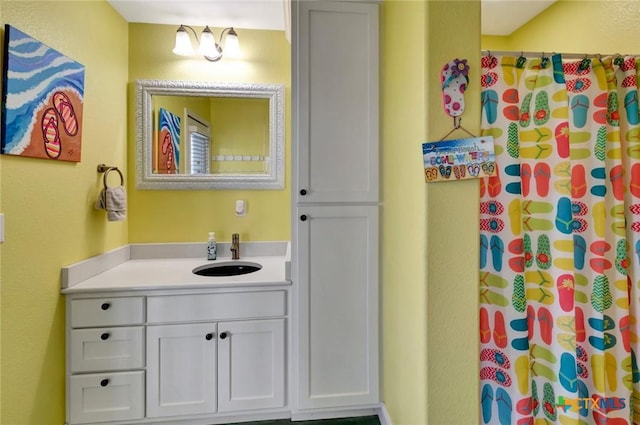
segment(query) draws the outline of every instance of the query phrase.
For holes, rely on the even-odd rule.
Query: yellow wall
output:
[[[10,24],[81,63],[85,66],[85,85],[82,160],[78,163],[16,157],[6,155],[0,156],[2,209],[6,220],[6,240],[2,247],[2,294],[1,307],[2,339],[2,415],[0,419],[1,424],[64,424],[65,395],[64,376],[64,301],[60,293],[60,267],[103,252],[127,243],[128,222],[107,223],[104,212],[95,210],[93,204],[100,188],[101,177],[95,170],[99,162],[114,165],[126,170],[127,119],[125,106],[127,101],[127,23],[105,2],[55,2],[9,1],[2,0],[0,10],[1,22]]]
[[[230,98],[213,98],[210,103],[211,107],[210,121],[212,129],[212,155],[253,156],[265,157],[269,155],[269,99],[254,98],[250,99]],[[261,160],[251,161],[237,161],[212,161],[211,169],[221,173],[242,173],[265,174],[265,161]]]
[[[241,240],[290,240],[290,88],[291,72],[290,47],[282,31],[237,30],[244,56],[243,60],[224,59],[216,63],[209,62],[200,57],[187,58],[175,55],[171,52],[177,26],[141,24],[129,24],[129,104],[130,112],[129,141],[135,141],[133,120],[134,114],[134,83],[136,79],[156,79],[224,82],[284,83],[286,90],[285,134],[286,156],[286,190],[235,191],[231,190],[203,191],[160,191],[135,189],[134,143],[129,144],[129,206],[134,213],[130,218],[129,242],[171,242],[204,241],[209,231],[215,231],[218,241],[230,241],[232,233],[240,233]],[[234,206],[237,199],[247,200],[247,216],[235,217]],[[220,35],[220,29],[213,29],[216,35]]]
[[[640,53],[637,41],[640,36],[640,2],[634,1],[590,1],[587,8],[584,2],[573,1],[559,1],[550,7],[510,36],[510,42],[512,46],[522,46],[518,50],[533,51],[544,50],[548,51],[572,53],[594,53],[608,54],[623,53],[636,54]]]
[[[492,36],[482,35],[481,38],[481,46],[482,50],[505,51],[509,51],[514,50],[509,43],[509,38],[505,36]]]
[[[421,143],[426,136],[427,97],[429,93],[429,77],[427,73],[426,29],[427,7],[425,2],[409,2],[400,0],[382,2],[383,29],[383,48],[381,80],[382,142],[381,156],[382,172],[382,229],[383,335],[383,398],[394,425],[414,425],[427,423],[427,380],[426,373],[427,343],[426,280],[427,266],[426,223],[427,207],[421,156]]]
[[[540,52],[607,54],[636,54],[640,53],[637,41],[640,37],[640,1],[588,1],[588,8],[584,1],[568,0],[559,0],[508,37],[482,37],[482,49]]]
[[[383,101],[383,228],[384,340],[384,400],[394,425],[450,424],[465,425],[478,422],[477,297],[478,273],[478,180],[425,184],[421,152],[421,142],[440,140],[452,127],[452,120],[443,112],[440,85],[440,69],[454,58],[468,59],[471,70],[463,127],[477,134],[479,129],[480,1],[383,1],[384,18]],[[455,133],[451,136],[467,137],[465,133]]]
[[[472,424],[478,420],[478,332],[477,293],[479,260],[478,239],[479,180],[471,179],[466,181],[426,185],[427,199],[427,308],[428,424]],[[480,1],[429,1],[427,34],[429,88],[427,121],[428,137],[430,141],[440,140],[452,127],[452,120],[443,113],[440,85],[440,72],[443,65],[455,58],[466,58],[470,67],[470,83],[465,94],[466,104],[462,125],[474,134],[479,134],[480,99]],[[468,137],[464,132],[457,132],[451,136]]]

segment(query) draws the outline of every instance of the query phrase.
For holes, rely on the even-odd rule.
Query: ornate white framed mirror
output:
[[[284,189],[284,84],[220,83],[162,80],[137,80],[135,91],[136,165],[136,187],[140,189],[167,190],[226,189]]]

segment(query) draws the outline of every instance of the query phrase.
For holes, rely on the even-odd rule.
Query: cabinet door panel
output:
[[[147,416],[152,417],[212,413],[216,411],[216,323],[211,323],[153,326],[147,326],[147,375],[148,379],[147,390]]]
[[[298,142],[297,149],[298,202],[378,202],[378,175],[378,5],[353,2],[301,1],[297,5],[297,32],[294,42],[297,72],[293,72],[296,103],[295,130]]]
[[[285,319],[266,320],[227,322],[221,322],[217,325],[221,336],[218,342],[219,368],[219,395],[218,408],[219,412],[284,407],[285,357]]]
[[[356,206],[299,207],[298,213],[307,217],[298,227],[299,327],[299,408],[334,407],[378,402],[378,238],[378,207]]]

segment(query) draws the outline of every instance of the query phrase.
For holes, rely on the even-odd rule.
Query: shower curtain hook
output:
[[[541,64],[540,65],[543,69],[547,67],[549,60],[549,59],[546,55],[545,57],[545,52],[542,52],[541,60]]]
[[[622,66],[622,65],[624,62],[624,57],[620,54],[616,54],[616,55],[613,61],[614,65],[618,66]]]
[[[585,54],[585,56],[580,63],[578,67],[578,68],[580,71],[584,71],[588,69],[591,62],[591,60],[587,57],[589,56]]]

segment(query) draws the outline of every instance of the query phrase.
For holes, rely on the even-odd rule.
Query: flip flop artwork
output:
[[[62,161],[80,162],[81,158],[85,70],[84,66],[14,27],[5,24],[5,40],[4,47],[5,61],[3,71],[2,104],[0,142],[2,154]]]
[[[453,129],[438,142],[426,142],[422,144],[422,150],[425,173],[425,179],[426,183],[489,177],[496,175],[494,144],[492,136],[476,137],[461,126],[461,117],[465,108],[464,93],[469,82],[468,74],[469,68],[466,59],[456,59],[444,65],[441,71],[441,80],[443,107],[446,114],[453,118]],[[459,129],[465,131],[472,138],[445,140],[450,134]]]

